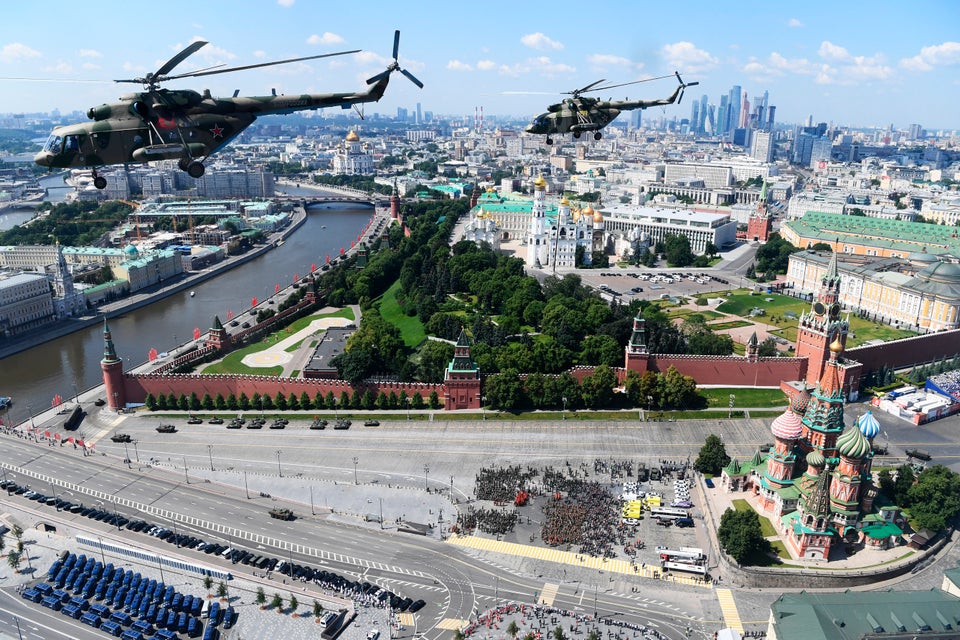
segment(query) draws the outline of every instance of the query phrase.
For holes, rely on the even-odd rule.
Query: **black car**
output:
[[[426,604],[424,600],[418,599],[411,604],[408,609],[408,612],[413,613],[417,612]]]

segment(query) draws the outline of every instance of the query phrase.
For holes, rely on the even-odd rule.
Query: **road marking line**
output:
[[[539,603],[548,606],[552,606],[559,589],[559,585],[555,583],[545,583],[540,593]]]
[[[456,630],[469,624],[467,620],[448,618],[446,618],[436,623],[435,627],[446,630]]]
[[[717,597],[726,626],[742,634],[744,633],[743,625],[731,590],[718,588],[716,591]]]

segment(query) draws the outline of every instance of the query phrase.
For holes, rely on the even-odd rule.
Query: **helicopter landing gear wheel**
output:
[[[579,131],[574,131],[573,133],[573,137],[577,139],[579,139],[581,136],[581,132]]]
[[[194,161],[189,163],[186,170],[189,175],[194,178],[199,178],[203,176],[205,172],[205,168],[203,164],[196,161]]]
[[[190,158],[180,158],[178,161],[178,167],[183,171],[188,171],[189,166],[191,162]]]
[[[94,181],[94,186],[99,190],[105,189],[107,185],[106,178],[97,173],[96,169],[92,169],[92,174]]]
[[[553,139],[549,137],[547,137],[546,140],[546,144],[548,145],[552,145],[553,143]]]
[[[594,139],[596,140],[600,140],[602,138],[602,134],[600,132],[596,132],[594,135]]]

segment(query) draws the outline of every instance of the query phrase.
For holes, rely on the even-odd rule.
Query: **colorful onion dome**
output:
[[[842,456],[853,459],[859,459],[869,454],[872,448],[869,442],[864,436],[858,428],[846,429],[837,440],[838,451]]]
[[[788,409],[774,420],[771,426],[772,434],[777,438],[784,440],[794,440],[800,436],[802,429],[802,422],[799,416],[792,409]]]
[[[857,420],[857,426],[860,431],[867,439],[871,440],[879,434],[881,427],[879,423],[870,410],[869,410]]]
[[[800,391],[794,399],[792,405],[792,410],[796,413],[801,415],[805,413],[810,400],[812,396],[808,389],[806,388]]]
[[[817,467],[823,467],[825,464],[825,459],[821,452],[816,449],[807,454],[806,459],[808,466]]]

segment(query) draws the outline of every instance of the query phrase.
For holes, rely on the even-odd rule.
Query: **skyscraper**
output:
[[[419,124],[418,125],[423,123],[421,107],[421,103],[417,102],[416,105],[416,124]]]

